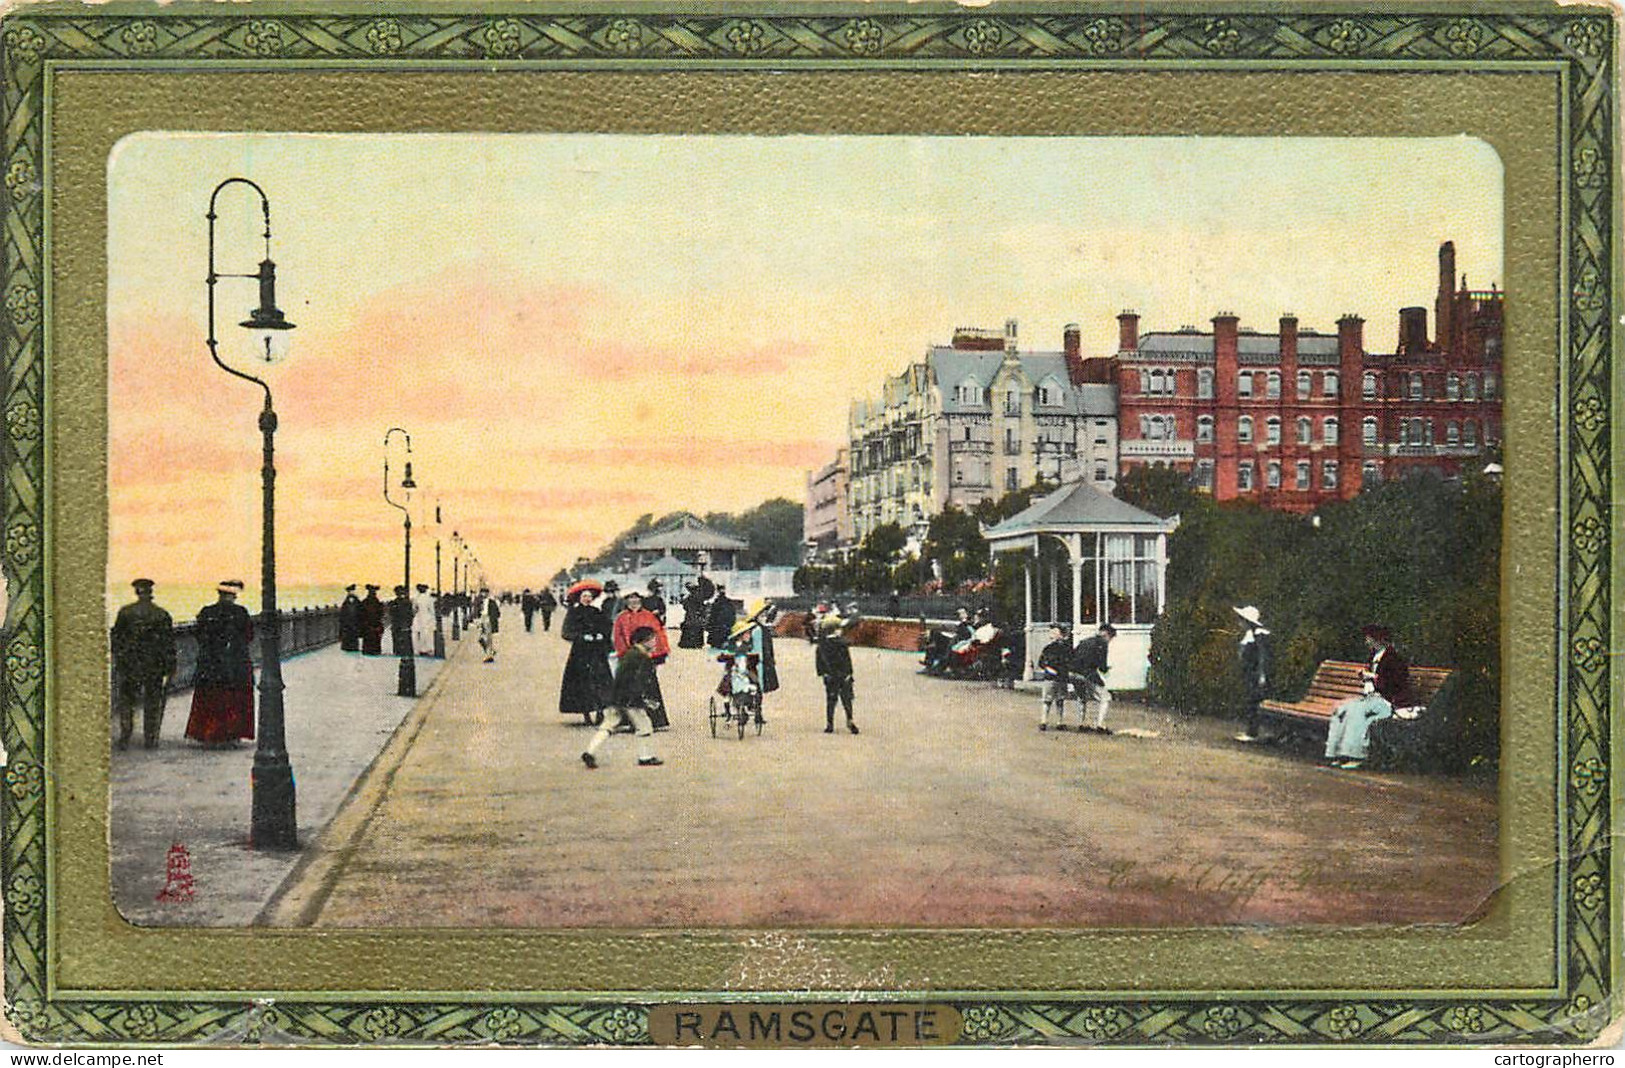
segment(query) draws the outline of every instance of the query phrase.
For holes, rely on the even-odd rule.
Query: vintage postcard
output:
[[[279,5],[26,5],[5,16],[5,336],[4,1009],[10,1035],[35,1044],[864,1046],[1591,1044],[1619,1017],[1618,866],[1612,848],[1617,706],[1616,25],[1606,8],[1429,6],[1410,12],[1049,6]]]

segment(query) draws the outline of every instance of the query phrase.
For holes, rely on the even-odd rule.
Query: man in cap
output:
[[[551,619],[558,606],[558,599],[549,588],[544,588],[536,595],[536,606],[541,615],[544,633],[550,632]]]
[[[341,650],[348,652],[356,652],[360,650],[361,630],[361,622],[360,617],[361,603],[355,592],[358,587],[354,582],[345,587],[346,596],[339,609],[339,629]]]
[[[665,628],[667,621],[667,607],[662,594],[662,585],[658,579],[651,578],[647,584],[648,594],[643,599],[643,607],[653,614],[659,621],[661,627]]]
[[[405,656],[411,651],[413,638],[413,620],[414,606],[408,594],[408,587],[404,585],[396,585],[393,590],[394,596],[389,604],[388,609],[392,642],[392,653],[397,656]]]
[[[379,585],[374,584],[366,584],[367,595],[359,605],[359,619],[361,630],[362,654],[374,656],[381,655],[382,636],[384,627],[385,608],[378,596]]]
[[[1087,719],[1087,704],[1092,698],[1096,703],[1097,712],[1094,724],[1081,723],[1079,731],[1107,735],[1114,733],[1103,724],[1112,702],[1112,695],[1103,678],[1109,670],[1109,644],[1117,633],[1113,625],[1106,623],[1099,627],[1096,634],[1078,645],[1069,674],[1078,695],[1080,721]]]
[[[119,749],[127,749],[133,730],[134,707],[139,701],[143,709],[143,743],[149,749],[158,747],[168,685],[176,670],[177,660],[172,618],[169,613],[153,602],[153,580],[141,578],[132,583],[137,600],[119,609],[111,634],[113,664],[118,680],[117,702],[120,724]]]
[[[1255,605],[1233,607],[1233,611],[1244,621],[1244,632],[1238,644],[1238,661],[1245,700],[1244,717],[1245,731],[1235,736],[1236,740],[1245,743],[1268,741],[1261,734],[1261,704],[1266,695],[1269,675],[1273,665],[1273,639],[1271,633],[1261,622],[1261,612]]]
[[[536,598],[527,586],[522,592],[520,602],[521,611],[523,615],[524,626],[526,633],[533,633],[533,617],[538,606]]]

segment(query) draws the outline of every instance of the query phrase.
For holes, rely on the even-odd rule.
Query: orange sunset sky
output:
[[[1367,347],[1390,348],[1400,305],[1432,304],[1438,243],[1451,238],[1473,285],[1501,281],[1501,165],[1476,140],[1365,140],[625,137],[586,135],[152,135],[121,141],[109,162],[110,584],[141,572],[165,584],[259,579],[259,392],[210,365],[205,344],[206,207],[211,189],[229,175],[255,179],[271,197],[279,304],[297,325],[289,358],[270,373],[277,404],[279,577],[290,584],[399,581],[400,517],[381,500],[383,433],[395,424],[411,431],[419,503],[440,498],[446,519],[474,542],[494,585],[536,585],[646,512],[744,510],[773,495],[802,498],[805,471],[828,461],[844,438],[849,404],[961,326],[1019,321],[1023,347],[1058,350],[1063,324],[1080,322],[1086,356],[1115,349],[1115,313],[1133,306],[1147,331],[1205,322],[1222,308],[1267,331],[1284,310],[1328,331],[1349,310],[1367,316]],[[258,203],[240,186],[221,196],[219,270],[248,272],[260,259]],[[251,282],[221,281],[219,330],[230,360],[256,293]],[[415,517],[414,578],[432,581],[432,532]]]

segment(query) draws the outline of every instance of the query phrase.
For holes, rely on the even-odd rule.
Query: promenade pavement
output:
[[[784,689],[767,697],[765,733],[712,738],[705,705],[720,670],[703,652],[675,649],[661,676],[674,727],[655,737],[664,767],[638,768],[631,737],[613,736],[592,772],[578,758],[592,731],[555,710],[566,645],[554,634],[527,633],[505,631],[497,664],[462,658],[449,664],[435,699],[420,710],[409,744],[393,745],[264,916],[270,924],[328,927],[813,926],[1372,924],[1460,922],[1481,913],[1497,885],[1497,798],[1493,782],[1320,770],[1300,757],[1230,742],[1233,724],[1120,702],[1110,723],[1156,733],[1156,738],[1039,732],[1036,696],[919,676],[912,654],[854,648],[859,735],[823,733],[823,696],[806,642],[780,638],[777,663]]]
[[[129,750],[113,750],[110,780],[112,877],[114,900],[122,916],[134,924],[169,926],[238,926],[250,924],[302,856],[299,852],[256,851],[248,848],[254,742],[245,741],[235,749],[206,750],[183,737],[190,708],[190,689],[170,696],[159,748],[143,749],[139,722]],[[301,846],[310,847],[417,700],[397,696],[399,657],[345,653],[334,645],[288,659],[283,666],[287,743],[296,783],[296,812]],[[157,900],[166,885],[167,858],[172,845],[182,845],[189,858],[194,898],[182,904]],[[416,663],[418,694],[426,696],[443,662],[418,659]],[[447,643],[452,656],[471,642]]]

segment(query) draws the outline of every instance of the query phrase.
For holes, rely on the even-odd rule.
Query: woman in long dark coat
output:
[[[614,687],[608,658],[611,647],[611,627],[594,602],[603,589],[597,582],[583,581],[571,587],[564,598],[568,608],[561,626],[561,637],[572,644],[562,677],[559,707],[560,714],[582,714],[588,723],[600,723]]]
[[[235,601],[244,583],[233,580],[219,584],[219,601],[200,610],[196,622],[198,650],[191,711],[184,736],[211,748],[230,747],[240,739],[254,738],[254,701],[251,650],[254,628],[249,612]]]
[[[728,597],[724,587],[718,586],[716,590],[716,596],[709,606],[707,628],[709,646],[718,649],[723,648],[728,641],[737,619],[737,611],[733,603]]]
[[[682,602],[684,613],[678,644],[680,648],[696,649],[704,647],[707,612],[707,605],[697,586],[690,586]]]

